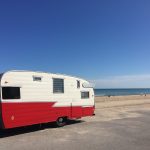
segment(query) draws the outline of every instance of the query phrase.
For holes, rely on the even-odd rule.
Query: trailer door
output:
[[[74,98],[72,99],[71,110],[71,114],[72,118],[78,118],[82,117],[82,102],[80,98]]]
[[[78,118],[82,117],[82,105],[80,89],[81,88],[80,85],[80,81],[78,80],[76,80],[76,87],[75,88],[77,89],[73,91],[72,96],[71,110],[71,114],[72,118]]]
[[[72,102],[71,113],[71,117],[74,118],[81,118],[82,116],[82,106],[74,106],[75,104],[75,102]]]

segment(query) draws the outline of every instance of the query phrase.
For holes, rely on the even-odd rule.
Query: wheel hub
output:
[[[63,118],[59,118],[59,120],[58,121],[62,123],[63,122]]]

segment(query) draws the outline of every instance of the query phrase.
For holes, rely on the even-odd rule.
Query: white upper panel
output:
[[[11,100],[15,102],[21,102],[19,101],[25,102],[29,101],[30,102],[43,101],[58,102],[54,105],[58,106],[62,106],[71,105],[71,101],[75,105],[80,105],[83,103],[86,105],[93,105],[94,97],[94,93],[92,88],[85,88],[81,85],[84,84],[89,84],[88,81],[75,77],[59,74],[54,74],[41,72],[25,71],[11,71],[4,73],[1,79],[1,86],[4,87],[9,86],[16,87],[20,87],[21,93],[21,99],[17,100]],[[64,79],[64,93],[53,93],[53,78],[59,78]],[[90,101],[81,99],[81,91],[89,91],[90,93]],[[41,81],[34,81],[33,77],[41,77]],[[77,80],[81,81],[80,82],[80,88],[77,88]],[[4,101],[10,101],[8,100],[1,100]]]

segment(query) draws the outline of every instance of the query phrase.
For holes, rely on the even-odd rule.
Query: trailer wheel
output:
[[[61,127],[65,125],[66,125],[67,118],[65,117],[59,117],[56,121],[56,123],[57,127]]]

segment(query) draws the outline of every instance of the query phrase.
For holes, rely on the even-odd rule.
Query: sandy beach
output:
[[[125,106],[140,105],[147,103],[149,104],[150,102],[150,95],[132,95],[128,96],[109,96],[111,97],[105,96],[95,96],[95,103],[96,109],[105,108],[115,107],[120,106]]]

